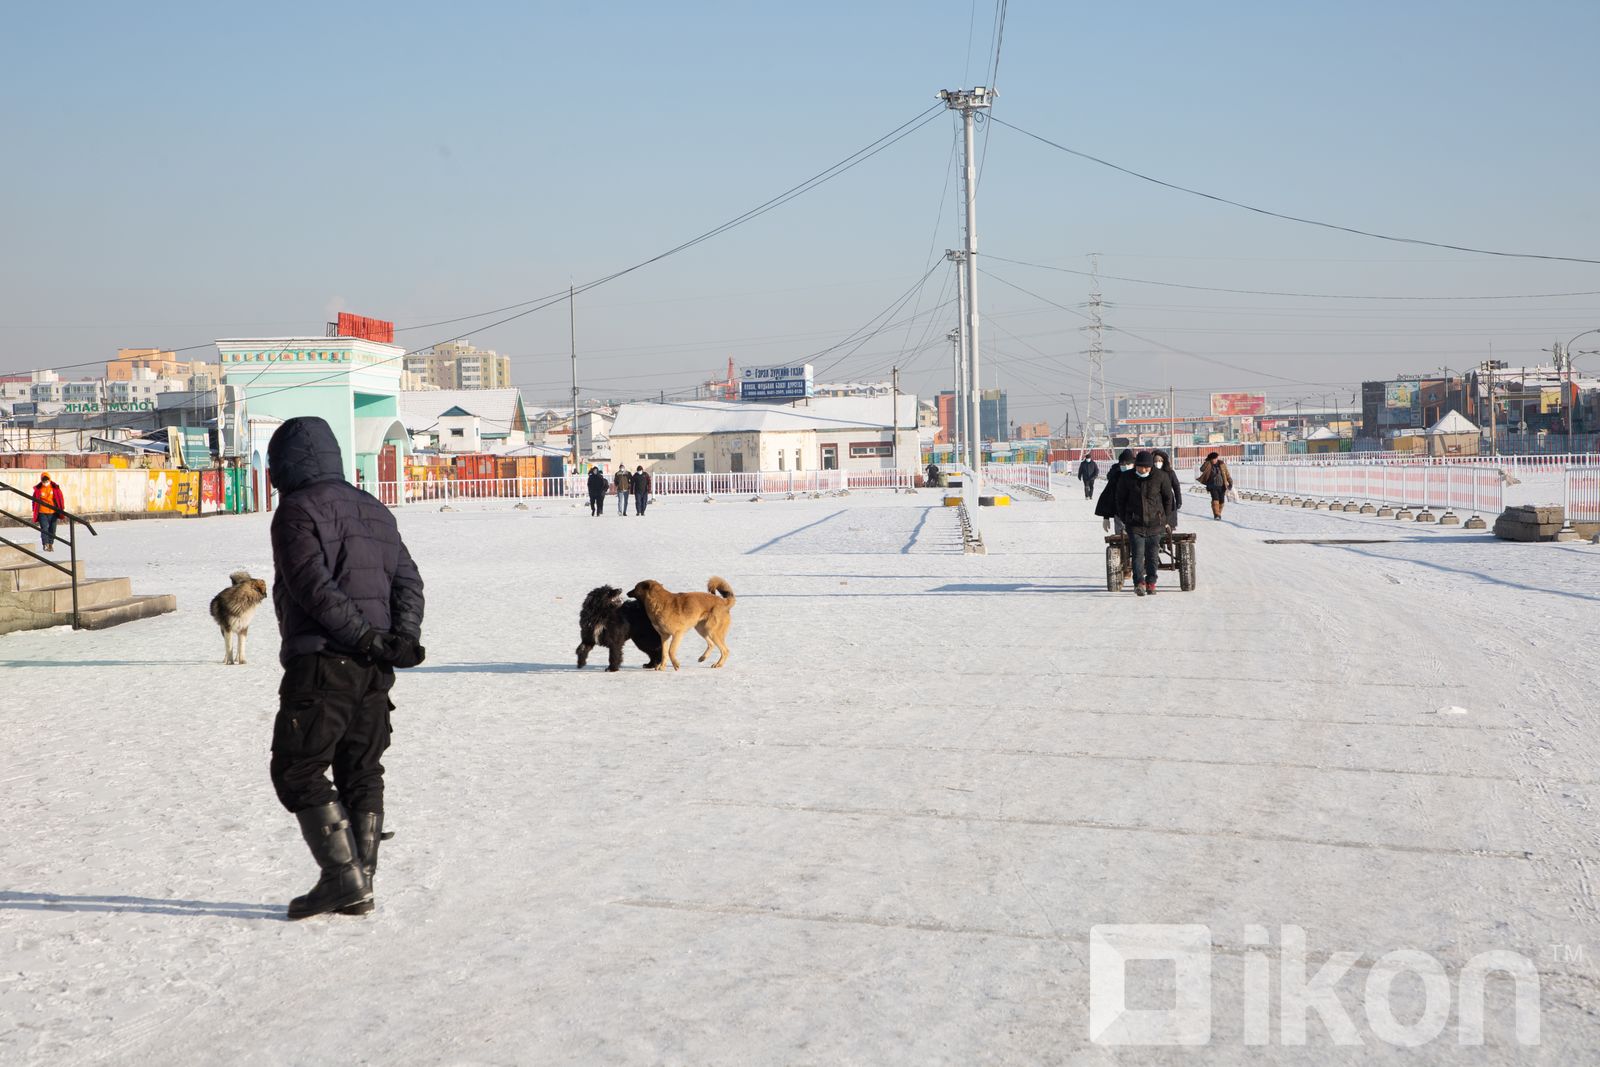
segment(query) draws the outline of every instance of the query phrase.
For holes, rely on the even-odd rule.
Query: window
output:
[[[693,473],[705,473],[706,469],[705,458],[705,453],[697,451],[693,453],[692,463],[693,463],[692,469]]]
[[[450,434],[452,438],[464,438],[464,428],[450,428]]]
[[[872,443],[851,443],[849,447],[849,454],[851,458],[864,458],[891,457],[893,453],[893,444],[888,442],[876,442]]]
[[[794,460],[793,464],[796,471],[802,470],[801,449],[798,448],[794,449]]]
[[[835,470],[838,466],[838,462],[837,445],[830,445],[821,446],[821,467],[825,470]]]
[[[777,453],[777,470],[782,471],[786,470],[785,457],[785,452],[780,448]]]
[[[742,473],[744,469],[744,454],[741,452],[733,452],[730,456],[730,469],[732,473]]]
[[[673,460],[676,456],[676,452],[657,452],[655,453],[643,453],[641,458],[647,460]]]

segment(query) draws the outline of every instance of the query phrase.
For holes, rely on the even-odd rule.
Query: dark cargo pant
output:
[[[280,706],[274,725],[270,774],[279,801],[293,814],[337,800],[350,812],[383,813],[383,756],[392,735],[389,693],[394,681],[393,669],[371,665],[342,654],[323,652],[296,657],[288,663],[280,688]],[[326,774],[331,766],[333,778],[331,786]]]

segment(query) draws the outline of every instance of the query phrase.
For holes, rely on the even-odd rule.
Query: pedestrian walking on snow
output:
[[[1153,460],[1150,452],[1142,451],[1134,458],[1134,470],[1121,476],[1117,483],[1117,511],[1129,539],[1135,593],[1140,596],[1155,594],[1158,571],[1158,550],[1161,539],[1169,528],[1167,517],[1174,507],[1174,499],[1170,481],[1152,469]]]
[[[1117,463],[1111,467],[1107,475],[1105,485],[1096,504],[1095,515],[1103,519],[1103,529],[1108,532],[1124,533],[1123,527],[1117,511],[1116,494],[1116,486],[1122,476],[1132,476],[1135,456],[1131,449],[1124,448],[1119,455]]]
[[[640,516],[644,515],[652,487],[652,476],[639,465],[633,474],[631,481],[634,494],[636,514]]]
[[[65,499],[59,484],[52,481],[48,473],[41,473],[39,482],[33,487],[32,500],[33,520],[40,530],[42,550],[46,552],[53,552],[57,526],[61,512],[65,509]]]
[[[1099,473],[1098,465],[1089,453],[1085,451],[1077,470],[1077,476],[1083,484],[1086,499],[1091,499],[1093,495],[1093,487]]]
[[[603,514],[604,503],[608,488],[606,480],[598,466],[591,466],[587,481],[587,487],[590,507],[592,516],[598,516]]]
[[[1180,479],[1174,468],[1169,453],[1164,450],[1152,450],[1154,476],[1166,476],[1171,486],[1175,503],[1168,516],[1167,526],[1174,530],[1178,524],[1178,513],[1181,509],[1183,500]]]
[[[279,801],[294,815],[321,874],[312,891],[289,902],[288,917],[293,920],[330,912],[365,914],[373,910],[372,887],[384,817],[384,770],[381,759],[391,740],[395,669],[415,667],[426,659],[420,640],[424,608],[423,583],[388,508],[345,480],[343,459],[331,427],[319,417],[294,417],[281,425],[268,443],[268,473],[281,498],[270,527],[275,572],[273,598],[282,641],[279,658],[284,670],[273,733],[270,776]]]
[[[1234,486],[1226,462],[1214,451],[1207,456],[1198,473],[1198,482],[1207,488],[1211,499],[1211,509],[1214,520],[1221,520],[1227,493]]]
[[[941,472],[937,464],[930,462],[926,469],[926,485],[930,488],[938,488],[941,484]]]
[[[628,513],[628,505],[631,494],[631,476],[625,466],[619,466],[614,478],[614,485],[617,499],[619,514],[625,517]]]

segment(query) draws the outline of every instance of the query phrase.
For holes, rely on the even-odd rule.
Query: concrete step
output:
[[[73,605],[72,583],[59,581],[63,576],[56,572],[57,583],[6,593],[6,597],[27,610],[42,612],[71,612]],[[78,587],[78,603],[80,610],[128,598],[131,594],[131,581],[127,578],[80,580]]]
[[[67,574],[46,565],[30,561],[25,564],[17,565],[0,565],[0,593],[41,588],[45,586],[59,584],[67,580]],[[84,565],[81,560],[76,565],[76,572],[81,582],[84,576]],[[72,566],[67,559],[61,559],[61,563],[66,566]]]
[[[0,530],[0,535],[12,541],[26,545],[35,552],[40,552],[39,537],[37,532],[25,527],[10,527]],[[20,549],[0,542],[0,567],[27,564],[37,561]]]
[[[81,626],[86,629],[96,630],[176,611],[177,606],[176,597],[170,594],[131,596],[101,604],[89,609],[80,611]]]

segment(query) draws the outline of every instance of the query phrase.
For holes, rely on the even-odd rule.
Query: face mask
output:
[[[1156,469],[1161,469],[1165,467],[1164,461],[1157,459],[1154,465]]]
[[[1122,464],[1120,469],[1125,472],[1132,469],[1132,464]]]
[[[1141,471],[1136,471],[1136,476],[1142,479],[1149,477],[1151,472],[1148,470],[1143,470]]]

